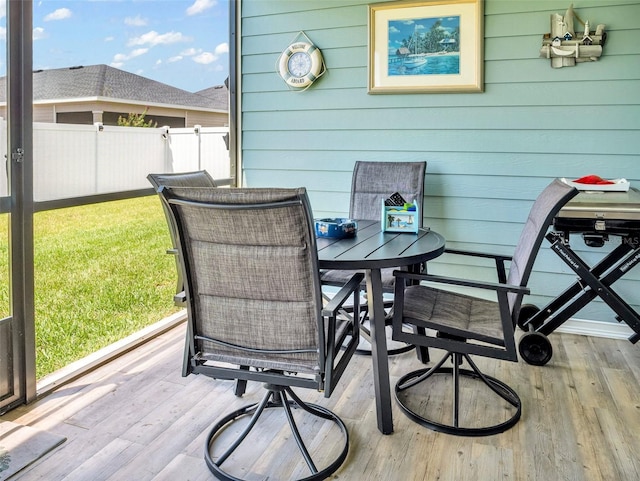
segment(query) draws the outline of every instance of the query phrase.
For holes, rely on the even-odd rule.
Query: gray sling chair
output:
[[[158,194],[161,187],[175,188],[176,187],[217,187],[216,183],[209,173],[205,170],[198,171],[173,173],[149,174],[147,178]],[[169,230],[172,246],[166,253],[174,255],[176,261],[177,279],[176,293],[174,296],[174,302],[177,306],[186,307],[186,296],[184,288],[184,281],[178,255],[177,239],[178,237],[177,229],[173,222],[168,206],[163,202],[161,202]],[[236,388],[235,395],[242,396],[246,389],[246,380],[238,380],[236,384]]]
[[[345,302],[353,302],[355,311],[359,314],[358,291],[363,275],[356,273],[327,304],[323,305],[312,213],[305,189],[251,189],[163,188],[158,192],[176,227],[180,262],[184,280],[188,314],[187,339],[184,375],[201,374],[217,379],[258,381],[264,383],[266,393],[261,401],[236,410],[216,421],[206,438],[205,459],[210,470],[218,479],[237,480],[229,471],[248,471],[249,463],[243,460],[247,455],[265,456],[255,445],[274,425],[260,428],[253,436],[249,433],[260,420],[266,408],[282,409],[305,463],[299,463],[312,474],[304,480],[323,480],[338,469],[347,457],[349,442],[348,430],[338,416],[322,406],[303,402],[293,391],[292,387],[309,388],[324,392],[325,398],[331,395],[357,347],[360,329],[356,320],[336,316]],[[318,432],[309,432],[311,427],[330,428],[328,442],[320,443],[313,459],[303,438],[312,439]],[[272,443],[274,461],[288,459],[291,453],[285,452],[293,441],[288,435],[289,441]],[[291,409],[303,415],[314,415],[318,420],[304,419],[299,429]],[[234,441],[229,440],[236,429],[245,429]],[[343,438],[331,440],[332,435]]]
[[[399,192],[407,202],[416,201],[421,211],[423,206],[425,172],[426,168],[426,162],[391,162],[357,161],[353,169],[349,214],[350,218],[357,219],[381,221],[382,201],[395,192]],[[353,271],[330,270],[322,272],[322,283],[326,285],[342,285],[352,275]],[[393,293],[395,281],[392,268],[382,270],[382,283],[384,292]],[[363,309],[361,320],[361,328],[364,340],[370,341],[370,332],[366,325],[368,321],[367,310]],[[388,349],[388,354],[392,355],[401,353],[413,349],[413,345],[403,345],[400,347]],[[357,352],[361,354],[370,354],[371,350],[361,346]],[[423,349],[422,358],[428,358],[428,354]],[[422,227],[422,211],[418,227]],[[387,302],[385,306],[389,309],[393,303]],[[367,290],[363,282],[362,291]],[[389,316],[388,325],[392,322]]]
[[[169,187],[216,187],[215,182],[208,172],[202,170],[193,172],[175,173],[149,174],[147,178],[154,188],[157,193],[162,186]],[[177,246],[176,241],[177,235],[175,226],[171,225],[169,212],[163,203],[163,209],[169,226],[172,248],[166,252],[176,256],[177,280],[176,294],[173,299],[176,305],[181,306],[185,305],[184,285],[177,255]]]
[[[430,281],[430,285],[411,285],[405,288],[403,282],[396,282],[394,301],[393,338],[418,345],[443,349],[447,353],[432,367],[410,372],[400,378],[395,387],[396,400],[405,414],[414,421],[436,431],[467,436],[480,436],[501,433],[516,424],[521,414],[521,402],[516,392],[502,381],[482,373],[469,356],[474,355],[517,362],[514,332],[520,311],[523,295],[530,293],[526,286],[539,248],[553,218],[564,204],[576,194],[577,190],[556,179],[542,191],[534,203],[512,257],[464,251],[446,251],[454,254],[494,260],[498,283],[493,283],[424,274],[413,274],[395,271],[398,280],[408,280],[414,282]],[[460,416],[461,377],[484,382],[490,389],[487,394],[495,393],[509,404],[492,421],[486,410],[481,410],[485,400],[476,400],[475,409],[468,409],[463,423]],[[437,401],[429,404],[429,400],[437,399],[441,394],[437,392],[440,385],[450,374],[452,379],[453,391],[451,397],[453,412],[451,416],[446,415]],[[498,302],[457,292],[434,288],[432,282],[492,291]],[[402,329],[403,324],[414,326],[413,334]],[[468,392],[478,395],[481,385],[477,385]],[[485,401],[490,406],[498,406],[499,399]],[[460,368],[464,359],[471,370]],[[442,367],[450,359],[453,367]],[[507,278],[505,264],[510,261]]]

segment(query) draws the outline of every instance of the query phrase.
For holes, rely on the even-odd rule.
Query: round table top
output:
[[[375,269],[413,265],[435,258],[443,253],[445,246],[445,240],[443,236],[427,228],[421,228],[417,233],[382,232],[381,221],[358,220],[358,230],[356,236],[340,239],[320,237],[316,238],[318,253],[319,265],[320,269],[341,269],[345,270],[368,269]]]

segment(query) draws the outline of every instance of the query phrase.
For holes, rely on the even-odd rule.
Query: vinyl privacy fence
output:
[[[137,190],[151,188],[146,178],[149,173],[183,172],[203,169],[208,171],[220,185],[228,185],[233,174],[230,168],[229,153],[224,141],[229,129],[217,127],[171,128],[142,128],[113,126],[34,123],[33,133],[34,185],[34,202],[40,202]],[[6,163],[6,121],[2,120],[0,124],[0,150]],[[6,169],[0,176],[0,196],[8,196]]]

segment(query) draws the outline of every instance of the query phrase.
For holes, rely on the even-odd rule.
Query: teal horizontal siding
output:
[[[412,129],[398,130],[393,129],[359,130],[304,130],[304,119],[300,119],[300,128],[288,130],[245,131],[244,140],[256,148],[267,149],[274,145],[285,146],[297,150],[297,141],[303,150],[320,150],[333,145],[349,150],[358,150],[393,151],[399,147],[416,152],[427,150],[433,152],[445,152],[452,150],[470,152],[493,152],[498,145],[505,152],[537,153],[545,155],[558,154],[558,149],[563,147],[574,152],[589,154],[607,154],[614,150],[619,154],[635,155],[640,149],[640,136],[637,131],[629,130],[604,131],[599,129],[583,130],[566,129],[528,130],[458,130],[423,130],[416,126]],[[292,139],[296,139],[296,145],[292,144]]]
[[[273,73],[257,75],[261,78],[273,77],[274,91],[260,91],[265,88],[258,79],[249,76],[243,87],[247,88],[243,96],[243,110],[249,118],[252,112],[267,111],[276,112],[284,110],[291,112],[306,112],[328,108],[340,109],[346,111],[353,109],[379,110],[404,106],[418,108],[430,108],[448,106],[486,107],[493,106],[575,106],[583,105],[611,107],[617,105],[639,105],[638,79],[621,80],[607,79],[590,79],[588,83],[577,81],[555,82],[551,87],[545,83],[503,83],[487,86],[485,94],[441,94],[403,95],[399,98],[395,95],[367,95],[367,90],[360,77],[366,76],[366,68],[362,68],[360,72],[335,72],[331,71],[309,90],[302,93],[289,91],[282,88],[282,82],[275,72],[275,67]],[[338,76],[344,78],[344,82],[354,85],[349,87],[326,89],[327,82]],[[545,118],[539,119],[542,125],[553,120]],[[600,113],[594,109],[592,116],[596,117]],[[556,119],[555,124],[565,125]],[[572,68],[588,67],[592,64]],[[469,96],[474,97],[470,105]],[[549,62],[540,58],[539,62]],[[585,120],[583,125],[589,125]]]
[[[637,105],[621,105],[594,114],[593,106],[554,106],[450,107],[435,107],[431,109],[431,115],[416,120],[412,115],[413,107],[387,108],[383,119],[367,115],[367,109],[362,109],[362,117],[356,126],[352,125],[352,116],[340,115],[341,110],[331,109],[318,109],[310,113],[303,124],[288,112],[263,112],[250,114],[244,124],[244,131],[302,131],[345,130],[374,132],[380,130],[414,131],[418,126],[421,131],[452,131],[456,133],[461,130],[504,131],[515,131],[519,130],[536,131],[553,129],[563,132],[567,129],[554,129],[556,123],[566,118],[592,122],[592,128],[607,133],[607,131],[637,131],[640,127],[640,119]],[[540,118],[547,118],[546,124],[541,124]]]
[[[425,224],[444,234],[450,247],[471,248],[506,254],[512,253],[532,202],[548,182],[555,177],[573,178],[592,173],[611,178],[624,177],[640,188],[640,0],[583,0],[574,4],[575,11],[594,28],[605,23],[608,37],[600,60],[552,70],[549,59],[539,58],[542,35],[550,31],[550,14],[565,12],[570,2],[562,0],[489,0],[485,1],[484,93],[368,95],[368,0],[242,1],[242,162],[244,183],[249,186],[307,186],[315,216],[347,216],[352,169],[357,160],[402,161],[427,160],[423,217]],[[322,50],[327,67],[327,73],[305,92],[290,91],[275,71],[279,54],[303,30]],[[546,240],[533,268],[530,301],[542,306],[574,281],[576,275],[548,248]],[[492,274],[489,266],[443,257],[432,262],[434,271],[457,276],[487,277]],[[615,285],[624,298],[640,310],[640,268],[635,268]],[[571,246],[592,264],[616,245],[617,237],[601,249],[586,247],[579,236],[572,236]],[[576,317],[614,322],[611,311],[601,302],[595,302]]]

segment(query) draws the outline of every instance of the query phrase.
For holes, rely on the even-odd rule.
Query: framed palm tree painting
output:
[[[369,5],[369,93],[426,93],[449,92],[483,92],[483,65],[484,33],[483,0],[432,0],[425,1],[389,2]]]

